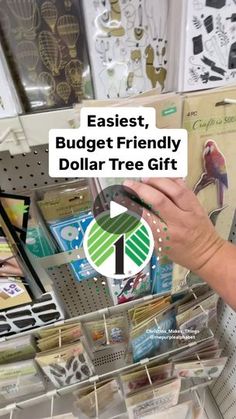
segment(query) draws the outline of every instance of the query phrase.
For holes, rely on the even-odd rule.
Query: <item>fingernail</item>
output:
[[[150,178],[144,178],[146,177],[142,178],[141,177],[141,181],[144,183],[148,183],[149,179]]]
[[[134,184],[134,181],[128,179],[124,181],[123,184],[123,185],[131,188]]]

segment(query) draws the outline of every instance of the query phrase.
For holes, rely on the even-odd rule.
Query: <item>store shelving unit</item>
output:
[[[23,129],[18,144],[15,138],[11,138],[12,132],[8,132],[8,137],[0,145],[0,173],[1,183],[7,191],[24,190],[64,181],[64,179],[53,179],[48,176],[48,159],[47,136],[49,128],[66,128],[77,126],[74,111],[70,109],[65,111],[57,111],[49,113],[20,117],[20,126],[14,125],[16,131]],[[236,314],[221,301],[220,307],[219,320],[216,330],[216,334],[223,349],[223,355],[229,358],[225,369],[219,378],[211,385],[206,393],[205,406],[206,414],[209,419],[236,419]],[[58,283],[61,287],[60,291],[65,301],[71,316],[77,316],[81,314],[77,298],[79,295],[86,305],[91,301],[91,308],[89,305],[87,310],[101,309],[85,292],[81,294],[81,290],[69,288],[70,277],[68,269],[64,267],[57,267],[54,272],[55,278],[63,278]],[[11,411],[15,406],[9,406],[9,413],[3,418],[38,419],[43,413],[47,416],[50,410],[50,398],[53,394],[48,393],[48,402],[44,397],[44,402],[36,407],[27,407],[27,402],[24,403],[27,410],[18,409],[11,417]],[[113,363],[114,369],[120,368],[123,352],[123,348],[119,354],[109,353],[102,360],[97,359],[96,363],[101,365],[103,372],[105,364]],[[59,413],[60,406],[71,406],[71,395],[57,397],[55,412]],[[234,218],[230,238],[232,242],[236,243],[236,217]],[[0,138],[3,131],[7,129],[6,120],[2,120],[0,124]],[[9,119],[7,123],[11,126],[13,119]],[[109,301],[105,299],[102,303],[109,305]],[[35,402],[28,401],[29,406]]]

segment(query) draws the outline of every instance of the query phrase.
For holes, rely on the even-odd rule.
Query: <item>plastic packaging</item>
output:
[[[3,35],[4,46],[9,59],[9,63],[17,81],[24,106],[27,111],[36,111],[70,106],[84,98],[93,97],[83,24],[80,6],[80,2],[73,0],[68,2],[59,0],[54,1],[32,0],[8,0],[0,4],[0,22]]]
[[[83,0],[83,5],[90,57],[94,82],[95,94],[97,99],[110,98],[119,98],[137,94],[153,88],[159,87],[160,91],[165,89],[165,83],[167,72],[167,58],[168,36],[167,31],[168,9],[169,0],[137,0],[131,1],[109,0],[105,2]]]

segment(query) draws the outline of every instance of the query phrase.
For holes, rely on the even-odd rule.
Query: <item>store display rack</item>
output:
[[[206,413],[209,419],[215,419],[219,418],[230,419],[236,419],[236,324],[236,313],[222,302],[220,307],[219,320],[216,330],[216,335],[223,350],[223,356],[228,356],[228,361],[226,367],[221,375],[210,387],[206,394],[205,405]],[[21,191],[64,181],[66,179],[54,179],[49,177],[48,172],[48,150],[47,145],[41,145],[36,147],[31,147],[30,151],[12,156],[8,151],[0,153],[0,176],[2,185],[10,192]],[[70,279],[68,268],[57,266],[50,274],[58,277],[56,270],[59,270],[61,277],[60,284],[58,283],[62,288],[60,292],[63,297],[66,304],[69,309],[70,315],[74,317],[80,314],[78,309],[80,305],[77,298],[81,294],[81,289],[67,291]],[[231,242],[236,243],[236,216],[232,226],[230,237]],[[107,354],[107,361],[119,363],[119,355],[123,360],[123,355]],[[70,119],[74,112],[69,112],[67,122],[63,121],[57,120],[57,128],[59,123],[69,124],[68,120],[72,121],[74,116]],[[6,409],[4,414],[7,419],[14,406],[8,406],[8,412],[6,417]],[[93,311],[98,308],[93,304]],[[101,369],[104,371],[104,362]],[[37,128],[35,125],[34,129],[36,133]],[[48,399],[44,402],[48,404]],[[43,129],[47,130],[44,125]],[[46,142],[46,134],[44,142]],[[85,301],[87,305],[86,297]]]

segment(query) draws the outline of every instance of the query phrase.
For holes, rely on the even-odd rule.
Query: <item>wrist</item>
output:
[[[221,268],[221,267],[223,263],[222,262],[224,259],[225,254],[227,254],[228,248],[231,244],[225,240],[219,238],[216,242],[212,247],[211,251],[206,260],[198,269],[194,271],[198,276],[204,279],[209,277],[213,272]]]

